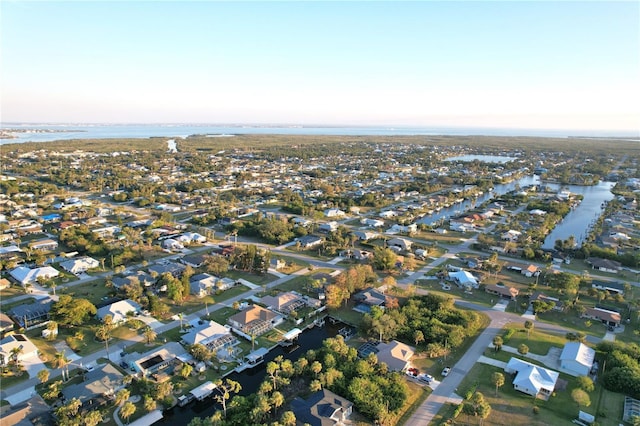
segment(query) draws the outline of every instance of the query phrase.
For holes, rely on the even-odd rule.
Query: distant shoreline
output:
[[[52,124],[3,123],[0,129],[0,144],[31,142],[47,142],[76,139],[117,139],[180,138],[201,136],[216,137],[235,135],[275,135],[356,136],[435,136],[522,137],[625,140],[632,141],[640,141],[640,135],[631,135],[627,132],[573,131],[561,130],[513,129],[466,127],[425,127],[393,126],[346,126],[252,125],[164,124]]]

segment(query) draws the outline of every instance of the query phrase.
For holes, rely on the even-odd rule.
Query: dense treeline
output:
[[[604,362],[602,366],[603,381],[605,388],[615,392],[623,393],[632,396],[633,398],[640,399],[640,347],[635,343],[626,344],[619,342],[611,342],[603,341],[597,345],[597,351],[603,353],[604,358]]]
[[[401,373],[389,371],[386,364],[379,362],[374,354],[364,359],[360,359],[355,348],[347,346],[341,335],[324,341],[322,347],[317,350],[311,350],[294,362],[278,357],[266,366],[267,374],[257,393],[246,396],[235,396],[227,407],[226,419],[221,411],[209,419],[195,419],[189,425],[201,425],[240,426],[266,424],[295,424],[293,412],[285,411],[286,404],[296,397],[305,397],[312,393],[321,389],[327,389],[353,402],[357,411],[378,424],[392,424],[394,416],[406,401],[408,388]]]

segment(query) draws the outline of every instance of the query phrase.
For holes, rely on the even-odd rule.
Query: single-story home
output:
[[[46,323],[49,319],[49,313],[53,304],[53,300],[49,297],[45,297],[30,304],[26,304],[15,306],[9,312],[9,316],[19,327],[27,329]]]
[[[224,348],[237,345],[239,342],[231,333],[231,329],[219,324],[214,321],[209,321],[202,325],[197,326],[187,333],[182,336],[182,341],[187,345],[201,344],[207,347],[211,350],[217,350],[224,347]]]
[[[592,257],[586,258],[586,263],[591,265],[593,269],[599,270],[599,271],[611,273],[615,274],[619,272],[621,268],[621,263],[619,262],[608,259],[604,259]]]
[[[274,310],[287,315],[307,305],[299,294],[292,292],[284,292],[274,296],[265,296],[260,299],[260,302],[265,305],[269,309]]]
[[[0,340],[0,365],[5,366],[9,364],[14,358],[15,355],[18,361],[22,362],[28,359],[38,356],[38,348],[23,334],[15,334],[6,337]],[[16,355],[12,351],[17,348],[21,349]]]
[[[54,240],[50,239],[43,239],[41,240],[33,241],[28,244],[29,248],[35,251],[52,251],[58,249],[58,242]]]
[[[184,245],[182,243],[175,239],[171,238],[168,238],[162,241],[162,248],[166,250],[175,251],[180,251],[184,249]]]
[[[588,318],[598,320],[608,326],[618,327],[621,322],[621,316],[619,312],[609,310],[601,308],[587,308],[584,314],[582,314],[582,318]]]
[[[513,383],[514,389],[532,396],[546,400],[550,397],[554,390],[559,376],[558,372],[544,368],[516,358],[512,357],[503,370],[509,374],[516,374]]]
[[[297,396],[291,403],[291,408],[295,415],[298,424],[307,424],[311,426],[320,426],[343,425],[352,413],[353,409],[353,404],[348,400],[326,389],[322,389],[312,394],[305,400]]]
[[[412,245],[412,241],[402,238],[393,238],[387,241],[387,245],[391,247],[398,247],[403,250],[408,251],[410,250]]]
[[[83,257],[81,258],[73,259],[66,261],[60,263],[60,266],[67,271],[76,275],[86,272],[87,270],[96,268],[100,266],[100,262],[97,260],[90,257]]]
[[[107,400],[113,399],[116,393],[125,387],[123,379],[124,375],[115,367],[109,363],[99,365],[92,370],[85,373],[84,382],[66,387],[62,391],[65,401],[70,401],[75,398],[81,402],[83,408],[87,409],[99,406],[105,404]]]
[[[565,373],[575,376],[587,376],[591,370],[595,359],[595,350],[580,342],[569,342],[565,344],[560,356],[560,370]]]
[[[612,281],[608,281],[592,280],[592,287],[599,290],[603,290],[608,292],[612,294],[615,293],[623,295],[624,293],[624,285],[621,283]]]
[[[485,287],[485,292],[496,295],[500,297],[515,300],[519,293],[519,290],[513,287],[500,286],[495,284],[487,284]]]
[[[282,322],[283,318],[278,314],[262,307],[258,305],[251,305],[250,307],[230,317],[227,321],[229,325],[237,331],[241,332],[245,337],[253,335],[258,336],[270,330],[277,325]]]
[[[299,242],[302,249],[308,249],[316,247],[322,244],[324,240],[320,237],[313,235],[307,235],[301,237],[297,239],[297,242]]]
[[[13,329],[14,325],[14,323],[8,315],[4,313],[0,312],[0,333],[4,333],[5,332]]]
[[[97,310],[96,316],[100,319],[104,321],[104,319],[107,315],[111,315],[113,324],[117,324],[126,321],[130,315],[140,312],[141,306],[136,302],[129,299],[122,300],[103,307]]]
[[[410,364],[409,360],[414,354],[413,348],[403,343],[394,340],[388,343],[379,343],[377,346],[378,351],[377,356],[379,362],[383,362],[388,366],[389,370],[398,371],[402,371],[408,368]]]
[[[30,283],[35,283],[39,278],[48,279],[56,277],[59,275],[59,271],[54,268],[50,266],[45,266],[31,269],[31,268],[24,266],[19,266],[9,272],[10,276],[12,277],[23,286]]]
[[[138,372],[147,377],[166,370],[171,370],[174,365],[178,362],[179,357],[186,356],[187,352],[183,346],[176,342],[169,342],[160,347],[147,352],[132,362],[132,367]]]
[[[467,271],[458,271],[454,272],[449,272],[449,280],[453,281],[460,287],[465,287],[478,288],[479,285],[476,277]]]
[[[215,291],[215,286],[218,279],[214,276],[207,273],[203,273],[192,276],[190,280],[190,293],[196,297],[201,298],[211,294]]]

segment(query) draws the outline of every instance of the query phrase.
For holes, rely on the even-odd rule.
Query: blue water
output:
[[[463,127],[402,127],[380,126],[361,127],[355,126],[347,127],[327,126],[237,125],[189,124],[43,124],[1,123],[0,129],[25,129],[54,130],[58,132],[42,133],[15,133],[16,139],[0,139],[0,144],[28,142],[43,142],[59,140],[80,139],[171,137],[184,137],[196,134],[220,135],[255,134],[322,135],[345,135],[349,136],[364,135],[451,135],[456,136],[469,135],[558,137],[582,136],[595,137],[623,137],[629,135],[612,132],[590,132],[558,130],[481,128]]]
[[[465,162],[469,162],[477,160],[482,162],[493,163],[506,163],[510,161],[516,160],[516,157],[501,156],[489,155],[473,155],[462,155],[448,158],[444,161],[452,162],[459,161]]]

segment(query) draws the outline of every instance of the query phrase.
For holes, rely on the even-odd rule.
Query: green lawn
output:
[[[245,272],[233,270],[225,274],[228,277],[235,280],[244,279],[254,284],[258,285],[262,285],[267,284],[278,279],[276,276],[269,274],[253,274]]]
[[[67,294],[79,298],[85,298],[95,305],[98,305],[108,298],[115,296],[117,293],[115,289],[106,287],[104,278],[99,278],[89,282],[66,288],[56,288],[56,294],[59,295]]]
[[[5,389],[20,383],[29,379],[29,375],[26,371],[14,372],[9,368],[7,373],[0,374],[0,381],[2,384],[2,388],[6,388]]]
[[[566,338],[563,336],[554,335],[538,331],[534,327],[527,338],[527,331],[524,327],[524,321],[521,323],[509,323],[504,327],[505,331],[511,329],[517,330],[508,341],[503,344],[516,348],[523,344],[527,345],[531,353],[542,355],[546,355],[551,347],[558,347],[562,348],[567,342]]]
[[[606,334],[606,329],[604,325],[596,321],[591,320],[591,326],[587,326],[587,320],[578,317],[574,311],[561,312],[555,311],[550,311],[538,315],[538,320],[544,322],[561,325],[566,328],[578,332],[583,332],[601,338]]]
[[[578,408],[571,398],[570,392],[574,386],[569,376],[561,375],[562,379],[570,381],[566,390],[559,390],[547,401],[537,400],[523,393],[514,390],[511,384],[512,378],[506,374],[504,385],[500,388],[496,398],[495,389],[491,382],[493,372],[503,372],[501,369],[483,364],[476,364],[466,377],[458,388],[460,394],[477,384],[476,390],[484,394],[485,398],[492,408],[491,415],[484,421],[484,425],[501,425],[520,426],[538,425],[542,426],[570,424],[571,420],[577,418]],[[451,414],[450,407],[445,406],[431,424],[437,425],[448,418]],[[461,414],[456,421],[471,425],[479,425],[481,420]],[[582,410],[594,414],[593,406]],[[534,405],[539,407],[539,414],[534,414],[533,409]]]
[[[25,304],[30,304],[35,302],[35,298],[31,297],[28,298],[23,300],[16,301],[11,303],[6,303],[4,302],[0,303],[0,306],[3,312],[7,313],[8,312],[15,307],[21,305]]]
[[[409,380],[407,380],[408,391],[407,398],[403,406],[396,415],[393,420],[393,424],[401,425],[405,423],[431,393],[431,388],[427,386],[422,386]]]

